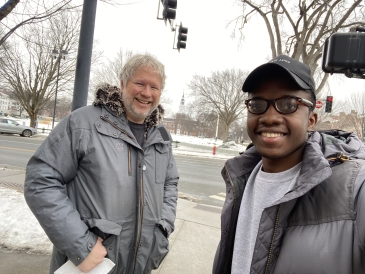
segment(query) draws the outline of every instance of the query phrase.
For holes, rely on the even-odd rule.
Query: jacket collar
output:
[[[120,88],[105,83],[98,86],[95,94],[94,105],[97,106],[105,106],[111,111],[118,116],[122,116],[126,117],[126,112],[122,98]],[[153,127],[155,127],[163,120],[164,111],[163,107],[159,104],[157,108],[147,117],[144,122],[145,126],[145,139],[148,131]]]
[[[301,196],[330,176],[332,172],[330,167],[330,163],[326,158],[326,156],[336,149],[337,151],[341,148],[348,153],[352,151],[360,151],[364,152],[364,145],[360,150],[356,136],[348,135],[347,137],[351,139],[352,145],[352,150],[347,147],[343,147],[351,141],[335,137],[340,134],[343,138],[343,132],[337,132],[338,134],[331,132],[314,132],[309,135],[304,152],[301,172],[295,185],[295,190],[285,195],[278,203],[286,202],[297,197]],[[241,155],[227,161],[226,166],[231,178],[232,179],[251,173],[254,168],[259,162],[261,160],[261,156],[254,146],[249,146],[249,148]],[[335,146],[329,150],[328,146]],[[223,176],[226,180],[228,179]]]

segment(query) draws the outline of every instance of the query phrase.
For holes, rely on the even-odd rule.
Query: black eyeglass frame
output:
[[[281,114],[290,114],[296,112],[298,108],[298,105],[302,104],[305,105],[311,109],[313,109],[314,104],[310,101],[306,99],[300,97],[292,96],[285,96],[280,98],[272,100],[267,100],[260,98],[254,98],[246,100],[245,101],[245,105],[247,106],[247,110],[252,114],[254,114],[258,115],[263,114],[267,111],[271,104],[272,105],[273,105],[276,111]],[[291,112],[283,112],[279,110],[276,104],[277,101],[286,98],[291,98],[296,100],[296,108]],[[249,103],[253,100],[259,100],[267,102],[267,104],[266,108],[263,112],[257,113],[251,112],[249,107]]]

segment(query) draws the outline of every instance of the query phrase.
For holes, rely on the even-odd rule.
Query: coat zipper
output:
[[[143,176],[142,174],[140,182],[140,186],[139,197],[140,195],[139,204],[139,216],[138,229],[138,233],[135,248],[135,250],[133,262],[133,269],[132,273],[134,273],[136,261],[137,254],[140,243],[141,235],[141,231],[143,216],[144,201],[144,197],[143,192],[144,194],[143,187]]]
[[[109,120],[103,116],[100,116],[100,117],[102,120],[107,122],[115,128],[117,129],[122,133],[126,134],[128,137],[132,139],[138,143],[134,136],[133,136],[127,132],[120,128]]]
[[[135,246],[133,262],[132,267],[132,272],[130,273],[134,273],[136,261],[137,254],[140,243],[141,235],[141,231],[143,216],[144,201],[144,197],[143,192],[144,194],[143,185],[143,174],[141,176],[139,191],[139,218],[137,226],[138,226],[137,233],[137,238]],[[122,133],[126,134],[127,136],[137,142],[137,141],[134,136],[131,135],[127,132],[120,128],[109,120],[103,116],[99,116],[102,120],[107,122]],[[132,171],[131,170],[131,155],[130,146],[128,145],[129,150],[128,151],[128,171],[131,176]],[[143,173],[143,172],[143,168],[141,172]],[[128,265],[127,268],[128,270]]]
[[[131,147],[129,143],[128,145],[128,175],[131,176],[132,176],[132,171],[131,156]]]
[[[269,267],[273,251],[274,240],[276,235],[277,230],[279,222],[279,218],[281,206],[279,203],[276,215],[274,228],[272,237],[269,250],[268,258],[266,264],[264,273],[267,274],[268,272]]]

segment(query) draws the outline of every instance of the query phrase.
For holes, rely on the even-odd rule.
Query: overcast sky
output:
[[[238,36],[233,40],[231,36],[233,29],[233,25],[227,28],[227,23],[241,14],[241,8],[234,4],[234,0],[179,0],[177,6],[177,16],[174,24],[182,23],[184,27],[188,27],[187,47],[179,52],[173,49],[174,34],[171,30],[169,24],[165,25],[164,20],[157,20],[158,0],[142,0],[133,4],[114,7],[98,2],[94,37],[98,42],[98,49],[104,51],[104,55],[112,59],[120,48],[143,53],[147,51],[155,56],[165,64],[167,76],[165,91],[173,100],[174,109],[178,109],[181,97],[184,91],[186,100],[189,101],[189,91],[186,86],[195,74],[209,76],[213,71],[237,68],[250,71],[270,59],[270,48],[266,29],[262,21],[258,19],[252,20],[250,24],[245,27],[245,41],[239,46]],[[335,82],[331,75],[331,91],[334,98],[343,98],[352,91],[365,91],[364,80],[348,78],[341,74]]]

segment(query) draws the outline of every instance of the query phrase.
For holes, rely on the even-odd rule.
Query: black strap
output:
[[[162,137],[164,141],[172,141],[169,137],[169,136],[165,127],[159,127],[158,130],[159,130]]]

